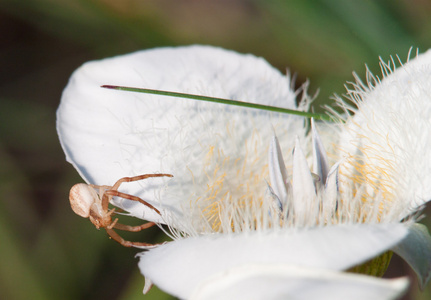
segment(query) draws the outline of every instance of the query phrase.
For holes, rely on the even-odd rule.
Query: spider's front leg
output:
[[[157,245],[147,243],[139,242],[133,242],[125,240],[118,234],[112,229],[105,228],[108,235],[117,242],[126,247],[134,247],[132,246],[139,247],[153,247]]]
[[[130,177],[124,177],[120,179],[113,185],[111,189],[114,190],[118,190],[119,186],[123,183],[126,182],[130,182],[137,181],[149,178],[156,177],[173,177],[173,175],[169,174],[165,174],[161,173],[163,174],[146,174]]]
[[[122,197],[122,198],[130,200],[139,202],[152,209],[158,214],[161,215],[160,211],[152,205],[139,197],[124,193],[120,192],[116,190],[106,190],[104,194],[104,198],[106,195],[109,201],[112,196]]]
[[[125,231],[136,232],[138,232],[148,228],[152,227],[157,224],[153,222],[149,222],[144,224],[136,226],[132,226],[119,223],[114,224],[113,227],[113,228]]]
[[[96,188],[105,189],[101,200],[102,207],[104,210],[108,210],[109,203],[112,197],[113,196],[117,196],[134,201],[138,201],[157,212],[160,216],[160,211],[147,202],[138,197],[124,193],[118,192],[118,189],[122,183],[126,182],[130,182],[137,181],[153,177],[174,177],[170,174],[144,174],[140,175],[131,177],[124,177],[120,179],[112,186],[92,186]]]

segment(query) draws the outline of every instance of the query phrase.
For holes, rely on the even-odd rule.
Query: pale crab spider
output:
[[[112,220],[112,215],[115,214],[115,208],[111,209],[108,206],[112,197],[116,196],[130,200],[139,202],[150,208],[160,215],[160,211],[152,205],[138,197],[117,191],[119,187],[122,183],[136,181],[152,177],[174,177],[169,174],[146,174],[137,176],[120,178],[113,186],[103,186],[81,183],[76,184],[70,189],[69,198],[72,210],[81,217],[88,218],[94,224],[97,229],[104,228],[110,237],[125,247],[139,246],[137,247],[148,247],[154,245],[146,243],[126,241],[113,230],[116,229],[134,232],[138,232],[144,229],[154,226],[155,222],[150,222],[137,226],[131,226],[118,223],[118,218]]]

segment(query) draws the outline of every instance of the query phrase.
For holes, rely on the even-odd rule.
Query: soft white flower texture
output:
[[[158,178],[124,185],[123,191],[143,198],[161,210],[162,217],[139,203],[118,199],[114,203],[137,217],[169,224],[177,240],[142,254],[139,262],[142,273],[167,292],[182,298],[210,291],[226,282],[215,279],[218,275],[233,269],[232,283],[238,280],[236,268],[256,263],[265,263],[262,282],[274,275],[282,287],[283,280],[295,273],[298,266],[307,269],[298,272],[298,278],[303,278],[303,292],[311,290],[319,273],[323,282],[339,282],[360,282],[361,287],[369,286],[380,299],[392,299],[394,288],[398,294],[405,288],[405,284],[349,278],[338,272],[377,256],[401,241],[408,231],[404,224],[389,224],[400,219],[398,210],[388,217],[379,215],[378,205],[370,205],[362,211],[357,211],[362,199],[343,190],[343,203],[339,202],[338,164],[330,168],[325,155],[324,146],[315,129],[307,136],[303,118],[249,109],[188,100],[102,89],[100,85],[120,85],[198,94],[298,109],[289,76],[284,76],[262,59],[212,47],[192,46],[148,50],[85,64],[74,73],[64,92],[58,112],[57,130],[68,161],[74,165],[86,181],[94,184],[109,185],[122,177],[148,173],[172,173],[173,179]],[[420,204],[426,201],[427,186],[417,182],[403,181],[402,197],[412,197],[407,182],[419,188],[413,202]],[[343,155],[352,150],[352,135],[359,130],[348,127],[342,135],[347,138]],[[282,272],[271,273],[271,265],[278,262],[294,266]],[[379,123],[371,126],[372,134],[381,126],[380,136],[393,125],[384,126]],[[393,203],[398,204],[405,215],[407,204],[398,196]],[[407,172],[411,176],[407,161],[395,175]],[[332,299],[346,299],[330,287]],[[304,295],[322,299],[319,289]],[[321,180],[317,185],[308,166]],[[417,172],[423,172],[422,165],[413,163]],[[417,155],[430,156],[423,148]],[[405,147],[401,149],[401,160],[405,159]],[[300,297],[296,285],[291,291]],[[370,113],[364,109],[359,109],[366,117]],[[418,255],[411,255],[414,266]],[[364,117],[359,116],[355,123],[361,123]],[[256,294],[256,298],[265,298],[265,294]],[[282,207],[280,215],[276,214],[278,207]],[[242,278],[240,282],[255,282]],[[317,268],[326,270],[312,273]],[[426,273],[430,268],[423,268],[422,273]],[[345,176],[352,170],[339,174]],[[357,224],[366,221],[373,224]]]
[[[353,156],[356,161],[363,161],[359,169],[368,179],[363,178],[367,186],[366,192],[373,198],[383,196],[388,201],[392,201],[391,206],[399,209],[393,217],[400,220],[416,210],[421,205],[431,200],[431,137],[431,50],[409,61],[395,70],[395,62],[385,63],[381,60],[381,66],[384,77],[381,81],[369,72],[367,74],[367,84],[362,83],[356,76],[357,80],[348,91],[351,99],[358,105],[358,109],[353,109],[354,117],[348,120],[347,125],[343,127],[340,142],[341,155],[348,158]],[[340,181],[350,182],[347,178],[359,170],[346,163],[346,170],[341,172]]]
[[[163,245],[140,255],[139,266],[143,274],[163,290],[183,299],[188,299],[195,288],[210,279],[213,275],[252,263],[259,263],[263,265],[284,264],[319,270],[323,269],[337,271],[347,269],[361,263],[390,248],[403,238],[407,230],[402,224],[386,224],[372,225],[364,224],[360,225],[348,225],[330,226],[299,231],[289,230],[266,232],[258,232],[245,234],[215,235],[187,238]],[[304,293],[309,296],[311,285],[304,280],[304,288],[297,290],[294,286],[288,293],[298,296]],[[255,295],[255,299],[271,299],[263,287],[259,293]],[[317,289],[312,299],[321,299]],[[332,299],[345,299],[335,297],[337,293],[333,290]]]
[[[250,264],[232,268],[227,271],[218,273],[200,285],[189,299],[194,300],[235,300],[239,299],[306,300],[312,299],[327,300],[341,299],[358,300],[370,300],[395,299],[400,296],[400,292],[406,289],[409,281],[405,278],[386,280],[352,274],[347,274],[326,270],[319,270],[278,263],[276,264]]]

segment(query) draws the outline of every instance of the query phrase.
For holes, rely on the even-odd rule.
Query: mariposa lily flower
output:
[[[141,198],[157,208],[159,214],[149,207],[126,199],[114,198],[112,203],[135,217],[167,225],[173,241],[144,252],[140,255],[139,267],[146,278],[146,291],[152,282],[169,293],[184,299],[235,299],[248,297],[274,299],[288,296],[297,299],[393,299],[405,290],[408,282],[404,279],[385,280],[345,271],[377,257],[368,267],[375,273],[382,273],[379,264],[387,265],[390,249],[398,253],[410,263],[425,283],[430,269],[430,237],[420,225],[414,224],[414,214],[427,199],[422,192],[411,191],[399,198],[394,189],[388,198],[385,193],[389,188],[385,180],[355,181],[356,172],[367,178],[367,167],[358,167],[353,161],[361,162],[366,154],[359,144],[350,149],[349,139],[359,141],[364,136],[352,127],[357,117],[349,119],[348,125],[331,125],[315,124],[309,132],[303,117],[226,105],[101,89],[100,85],[117,85],[141,87],[239,100],[306,111],[310,103],[304,86],[301,93],[293,91],[290,77],[281,74],[262,59],[212,47],[191,46],[148,50],[85,64],[74,73],[62,96],[62,101],[57,113],[57,128],[66,157],[88,183],[100,185],[112,184],[121,177],[157,172],[174,174],[172,179],[160,178],[124,185],[124,192]],[[333,126],[341,129],[335,132],[346,138],[336,142],[346,148],[332,147],[329,155],[337,159],[328,160],[324,145]],[[399,175],[409,167],[402,154],[397,162],[404,163]],[[323,140],[318,133],[320,125],[323,132]]]

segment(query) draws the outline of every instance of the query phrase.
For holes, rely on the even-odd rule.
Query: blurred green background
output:
[[[74,69],[86,61],[148,48],[171,45],[208,44],[263,56],[272,64],[283,71],[287,68],[298,74],[298,84],[309,78],[311,82],[311,93],[321,88],[315,106],[327,103],[334,92],[342,95],[344,82],[352,79],[351,73],[354,69],[363,78],[366,62],[372,71],[379,73],[378,56],[388,60],[390,55],[399,54],[404,62],[410,46],[424,51],[431,46],[431,1],[422,0],[386,1],[323,0],[307,1],[197,0],[191,1],[157,0],[0,0],[0,256],[0,299],[173,299],[155,288],[146,296],[141,295],[144,281],[137,268],[136,249],[127,249],[108,239],[105,231],[97,231],[90,222],[73,214],[68,204],[68,191],[73,184],[82,181],[71,165],[66,162],[57,138],[55,127],[55,113],[62,91]],[[387,276],[411,275],[409,268],[395,257]],[[414,281],[411,290],[404,299],[431,299],[430,287],[421,295]],[[148,231],[130,236],[132,240],[156,241],[158,231]]]

